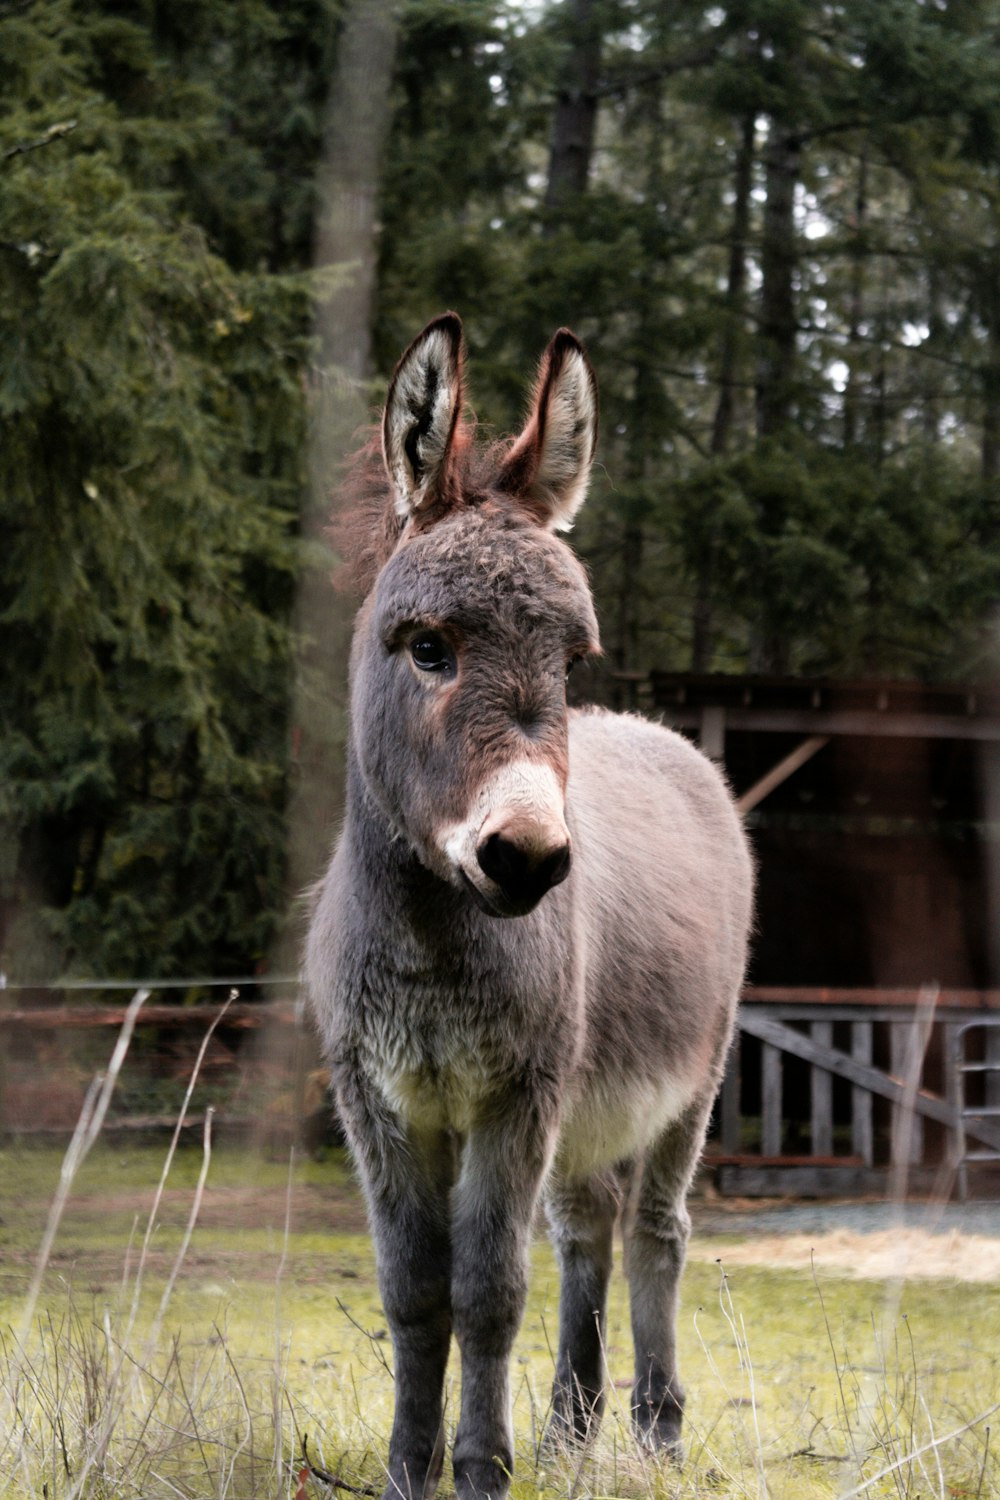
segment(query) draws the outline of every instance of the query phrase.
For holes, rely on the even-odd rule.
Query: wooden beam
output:
[[[872,1006],[917,1008],[922,1002],[921,987],[906,988],[776,986],[749,985],[741,993],[744,1004],[765,1004],[819,1006],[823,1005],[867,1007]],[[1000,1010],[1000,989],[955,989],[941,988],[936,1009]]]
[[[0,1008],[0,1025],[21,1025],[42,1030],[121,1027],[127,1007],[78,1004],[47,1007]],[[255,1029],[270,1021],[293,1025],[296,1020],[296,1006],[294,1001],[274,1001],[270,1002],[231,1004],[222,1023],[223,1027]],[[209,1025],[222,1007],[216,1003],[185,1006],[175,1004],[147,1005],[138,1012],[137,1025]]]
[[[884,1169],[842,1163],[790,1165],[777,1163],[758,1166],[721,1163],[717,1169],[708,1157],[704,1163],[707,1170],[714,1170],[718,1189],[722,1196],[751,1197],[859,1197],[876,1194],[884,1197],[889,1188],[889,1173]],[[932,1193],[937,1185],[937,1169],[919,1167],[910,1170],[910,1189]]]
[[[872,738],[951,739],[1000,743],[1000,719],[993,717],[969,717],[947,714],[839,709],[756,709],[752,707],[726,706],[726,722],[728,731],[769,733],[818,734]],[[701,707],[657,703],[671,727],[695,730],[699,728],[703,711]]]
[[[743,814],[755,807],[830,741],[830,735],[814,735],[805,740],[737,799],[737,806]]]
[[[704,753],[713,760],[720,763],[724,762],[726,723],[726,708],[710,704],[701,709],[699,727],[699,744]]]
[[[833,1155],[833,1075],[825,1069],[813,1066],[810,1071],[811,1115],[811,1143],[815,1157],[829,1157]],[[831,1048],[833,1041],[833,1023],[826,1018],[812,1023],[811,1030],[812,1037],[819,1045]]]
[[[783,1120],[783,1056],[780,1048],[766,1043],[761,1050],[761,1076],[762,1126],[761,1147],[764,1156],[777,1156],[781,1153]]]
[[[774,1019],[745,1009],[738,1018],[741,1029],[756,1037],[768,1046],[790,1053],[839,1075],[897,1104],[902,1103],[909,1092],[900,1081],[874,1067],[862,1063],[838,1049],[823,1047],[812,1038]],[[916,1113],[935,1120],[953,1129],[955,1125],[955,1111],[949,1103],[926,1090],[918,1090],[913,1099],[913,1107]],[[967,1118],[964,1123],[966,1132],[988,1145],[1000,1149],[1000,1124],[980,1118]]]
[[[873,1095],[866,1089],[856,1084],[852,1088],[852,1148],[861,1158],[865,1166],[870,1167],[874,1164]],[[873,1057],[873,1023],[867,1019],[851,1022],[851,1054],[856,1062],[871,1066]]]

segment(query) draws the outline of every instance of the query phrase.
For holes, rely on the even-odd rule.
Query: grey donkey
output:
[[[596,442],[597,384],[582,345],[561,329],[543,354],[526,428],[513,442],[479,448],[463,418],[462,328],[453,313],[434,319],[403,354],[389,389],[382,430],[356,472],[352,556],[364,597],[352,643],[347,805],[342,833],[315,902],[304,968],[331,1067],[338,1106],[366,1195],[395,1366],[395,1405],[385,1497],[431,1495],[444,1463],[443,1388],[452,1334],[461,1353],[461,1399],[452,1461],[459,1500],[506,1494],[513,1462],[508,1360],[525,1305],[528,1249],[538,1202],[543,1202],[562,1275],[559,1340],[548,1442],[586,1441],[602,1409],[603,1330],[614,1226],[621,1213],[636,1359],[631,1411],[638,1440],[654,1449],[678,1451],[684,1397],[676,1366],[676,1299],[690,1225],[685,1200],[723,1068],[744,970],[752,896],[751,857],[728,791],[715,767],[683,737],[635,716],[567,709],[565,681],[573,661],[599,651],[597,622],[584,570],[556,532],[567,529],[584,497]]]

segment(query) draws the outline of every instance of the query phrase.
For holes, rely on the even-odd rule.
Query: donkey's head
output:
[[[527,424],[515,441],[478,453],[462,421],[462,331],[458,316],[448,313],[430,323],[403,355],[389,389],[382,430],[382,454],[392,490],[381,523],[384,561],[358,618],[352,657],[352,741],[356,763],[367,791],[390,825],[433,873],[466,891],[485,912],[498,916],[522,916],[570,872],[571,848],[565,815],[568,752],[565,680],[575,659],[599,650],[596,619],[583,568],[552,531],[568,527],[583,500],[596,441],[597,399],[594,375],[579,341],[560,329],[543,355]]]

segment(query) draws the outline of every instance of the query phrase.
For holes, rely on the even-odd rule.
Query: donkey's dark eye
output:
[[[434,672],[448,671],[453,665],[454,659],[451,650],[442,636],[435,632],[421,632],[410,641],[409,648],[413,662],[421,671]]]
[[[577,655],[569,658],[566,664],[566,669],[565,674],[567,682],[571,674],[575,667],[582,659],[582,655]]]

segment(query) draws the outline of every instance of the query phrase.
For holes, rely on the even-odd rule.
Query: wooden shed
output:
[[[980,1185],[1000,1151],[1000,1050],[1000,949],[996,917],[1000,892],[1000,691],[886,681],[837,681],[655,673],[648,682],[653,707],[665,721],[693,735],[724,766],[746,812],[759,865],[758,929],[739,1038],[723,1097],[714,1156],[720,1187],[732,1193],[883,1191],[891,1180],[922,1190]]]

